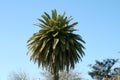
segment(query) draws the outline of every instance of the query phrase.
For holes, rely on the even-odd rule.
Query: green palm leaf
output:
[[[67,70],[68,71],[75,68],[75,64],[79,62],[85,54],[84,53],[83,49],[85,49],[85,47],[83,45],[85,42],[80,35],[72,33],[77,30],[73,28],[79,23],[77,22],[73,22],[75,23],[70,24],[70,21],[74,18],[65,16],[65,11],[61,16],[59,13],[58,15],[56,10],[52,10],[52,14],[51,17],[48,13],[44,12],[45,13],[41,16],[42,18],[43,19],[38,19],[39,22],[40,20],[40,24],[36,25],[40,27],[40,29],[37,33],[33,34],[33,36],[27,41],[28,53],[30,53],[30,60],[32,60],[35,62],[33,63],[38,63],[38,67],[40,67],[40,66],[48,70],[56,76],[57,76],[58,72],[63,70]]]

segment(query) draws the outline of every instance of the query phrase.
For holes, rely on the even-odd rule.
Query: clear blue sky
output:
[[[7,80],[9,74],[13,71],[17,71],[22,70],[27,72],[32,77],[41,77],[40,75],[40,71],[37,66],[37,63],[35,66],[34,63],[29,61],[29,56],[26,55],[27,51],[27,46],[26,48],[28,38],[32,36],[32,34],[39,30],[40,29],[32,24],[38,23],[37,18],[40,18],[44,11],[50,13],[52,9],[57,9],[58,13],[62,13],[65,11],[67,16],[73,16],[74,20],[72,21],[77,21],[80,23],[75,27],[80,30],[76,33],[81,35],[86,42],[85,47],[86,47],[85,52],[86,55],[83,57],[83,61],[76,65],[76,70],[82,73],[83,78],[85,78],[91,80],[87,73],[88,73],[89,69],[88,64],[94,63],[95,60],[102,60],[106,58],[120,58],[120,54],[118,53],[120,50],[120,0],[58,0],[28,0],[0,0],[0,80]]]

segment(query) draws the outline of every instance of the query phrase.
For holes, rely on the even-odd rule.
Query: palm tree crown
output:
[[[28,43],[28,51],[31,51],[28,53],[31,53],[30,60],[32,60],[36,63],[37,61],[39,68],[41,65],[44,69],[45,68],[51,72],[52,72],[56,73],[60,71],[65,70],[69,71],[70,68],[74,69],[76,63],[80,61],[84,54],[84,50],[83,52],[84,46],[81,44],[86,42],[80,37],[82,36],[72,33],[77,30],[73,27],[79,23],[77,22],[70,24],[70,21],[74,18],[70,17],[66,17],[64,12],[62,15],[58,15],[56,10],[52,10],[52,15],[51,17],[48,13],[44,12],[43,16],[42,14],[42,19],[38,19],[40,22],[40,24],[36,25],[40,27],[40,30],[36,33],[29,39],[27,43]]]

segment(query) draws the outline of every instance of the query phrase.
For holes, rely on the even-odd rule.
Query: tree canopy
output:
[[[41,65],[44,69],[45,68],[51,72],[52,74],[57,75],[59,71],[67,70],[68,71],[75,68],[75,64],[79,62],[82,58],[84,55],[84,51],[82,50],[86,48],[83,45],[85,42],[80,35],[73,33],[73,32],[77,30],[73,28],[78,24],[78,22],[70,23],[71,19],[72,21],[73,19],[74,18],[65,16],[65,12],[61,15],[62,14],[57,14],[57,12],[56,10],[52,10],[52,14],[51,17],[48,13],[44,12],[44,13],[41,17],[43,18],[37,20],[41,23],[37,24],[36,24],[39,28],[40,26],[40,30],[34,34],[33,35],[28,41],[28,47],[29,53],[31,52],[30,60],[32,60],[36,63],[38,63],[39,68]]]
[[[115,63],[117,63],[118,62],[118,59],[106,59],[102,61],[98,61],[96,60],[96,63],[93,65],[90,64],[90,67],[92,68],[92,71],[90,71],[88,74],[92,77],[93,79],[102,80],[103,78],[113,78],[114,77],[114,75],[117,75],[118,74],[117,71],[118,71],[118,68],[114,68],[114,69],[111,68],[115,65]],[[117,74],[116,73],[117,73]]]

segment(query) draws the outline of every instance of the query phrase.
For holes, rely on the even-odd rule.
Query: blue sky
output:
[[[40,18],[44,11],[45,12],[51,13],[51,9],[56,9],[60,14],[64,12],[65,11],[67,16],[73,16],[74,19],[73,22],[76,21],[80,23],[75,28],[80,30],[76,32],[76,33],[81,35],[82,37],[86,42],[85,47],[86,47],[85,52],[86,55],[83,57],[83,61],[76,65],[76,66],[75,70],[82,73],[81,77],[91,80],[87,73],[88,73],[89,69],[88,64],[91,64],[95,62],[95,60],[102,60],[106,58],[119,58],[120,56],[119,52],[120,50],[120,0],[61,0],[57,1],[57,0],[53,1],[45,0],[17,0],[19,1],[13,0],[0,0],[0,56],[0,79],[3,80],[7,80],[9,74],[13,71],[18,71],[22,70],[28,73],[32,77],[41,77],[40,74],[40,69],[38,69],[37,64],[33,64],[35,63],[29,61],[29,57],[30,56],[26,55],[27,51],[26,43],[28,39],[32,36],[32,34],[39,30],[40,29],[32,24],[38,23],[37,18]]]

